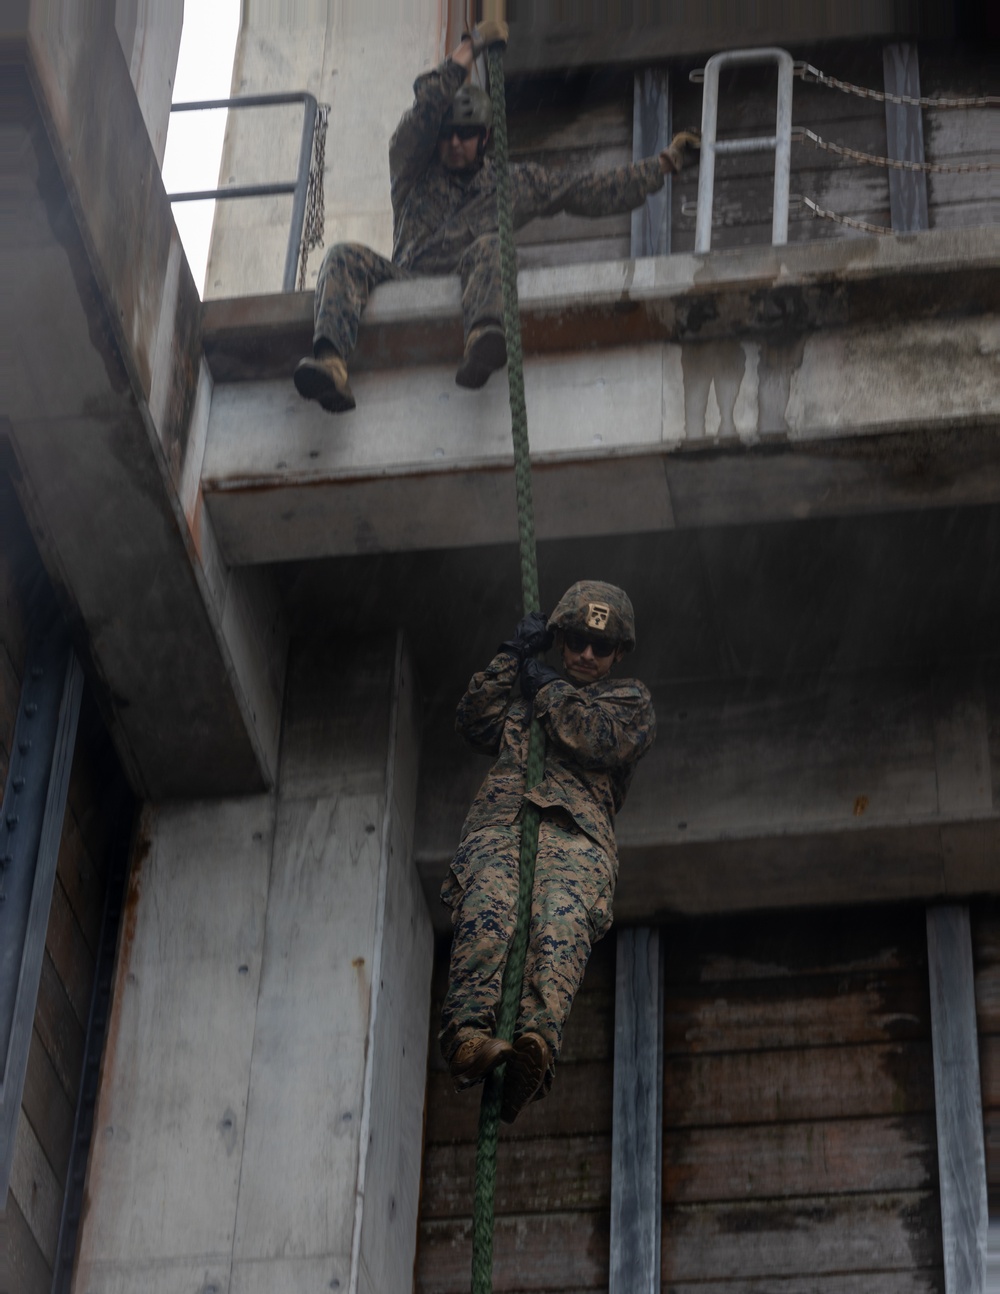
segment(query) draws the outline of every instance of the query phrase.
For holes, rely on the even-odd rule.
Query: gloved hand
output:
[[[686,148],[700,148],[700,135],[694,132],[684,131],[674,135],[670,145],[659,154],[659,160],[661,168],[665,174],[680,172],[684,163]]]
[[[562,677],[558,670],[531,657],[524,664],[521,671],[521,691],[529,700],[533,700],[539,690],[548,684]]]
[[[478,23],[471,34],[474,56],[478,57],[484,49],[495,46],[505,49],[507,45],[509,32],[507,23],[502,21],[484,20]]]
[[[519,622],[512,637],[500,644],[499,651],[507,651],[517,656],[521,662],[541,651],[547,650],[553,642],[553,634],[547,629],[547,616],[538,610],[527,614]]]

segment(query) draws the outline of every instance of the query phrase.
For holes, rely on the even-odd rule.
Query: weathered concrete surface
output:
[[[656,745],[640,766],[617,827],[622,869],[615,903],[618,920],[642,924],[671,915],[965,895],[995,890],[1000,882],[1000,753],[996,740],[1000,710],[1000,678],[994,669],[985,674],[941,673],[934,679],[904,671],[845,677],[654,685],[658,730]],[[429,902],[442,932],[448,917],[436,898],[468,807],[489,763],[477,756],[458,762],[450,708],[443,705],[427,731],[417,823],[417,855]]]
[[[525,350],[529,356],[653,342],[775,338],[779,344],[817,329],[1000,312],[1000,226],[992,226],[893,236],[820,241],[777,248],[766,245],[713,252],[702,257],[688,254],[520,271],[518,286]],[[203,320],[204,349],[214,377],[220,383],[286,378],[312,343],[312,292],[283,295],[262,295],[205,302]],[[457,277],[385,284],[376,291],[364,315],[351,371],[456,362],[462,346],[460,292]]]
[[[763,522],[896,509],[990,502],[1000,498],[1000,445],[992,429],[1000,419],[1000,315],[837,328],[764,341],[750,332],[738,340],[655,344],[550,356],[529,361],[525,372],[539,536],[550,538]],[[359,409],[334,419],[298,396],[290,382],[234,383],[215,387],[202,486],[225,560],[235,565],[351,553],[488,544],[514,538],[516,521],[507,385],[502,375],[477,394],[456,390],[450,366],[359,373],[354,383]],[[914,462],[940,466],[915,480]]]
[[[401,6],[378,0],[340,0],[335,4],[284,6],[244,3],[233,73],[233,96],[276,91],[308,91],[330,107],[325,185],[325,247],[340,241],[360,241],[389,255],[393,242],[386,143],[411,98],[411,85],[417,72],[436,63],[443,53],[440,43],[443,7],[428,0]],[[206,277],[206,298],[227,297],[280,288],[288,241],[291,198],[222,202],[216,216]],[[301,133],[301,108],[244,109],[230,114],[221,168],[223,182],[249,176],[272,180],[294,177]],[[307,283],[313,284],[322,259],[322,249],[311,254]]]
[[[88,7],[34,3],[5,34],[3,48],[4,154],[14,160],[0,243],[6,290],[0,310],[0,420],[17,462],[12,472],[48,568],[78,633],[126,768],[137,790],[152,797],[242,791],[266,785],[275,777],[285,643],[282,613],[269,578],[227,571],[202,504],[199,485],[213,382],[200,354],[200,304],[179,243],[142,113],[114,25],[115,5]]]
[[[88,1294],[147,1294],[215,1286],[221,1294],[309,1294],[318,1289],[357,1289],[365,1294],[409,1288],[415,1251],[432,949],[430,922],[412,860],[419,712],[411,669],[400,641],[393,637],[348,645],[320,638],[297,651],[292,665],[279,787],[273,796],[178,805],[147,812],[143,827],[148,850],[133,867],[87,1190],[75,1288]]]
[[[115,0],[115,24],[157,162],[162,165],[169,121],[173,87],[183,20],[183,5],[155,0]]]

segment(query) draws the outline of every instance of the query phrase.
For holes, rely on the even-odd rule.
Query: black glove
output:
[[[562,677],[558,670],[533,658],[529,658],[524,664],[521,671],[521,691],[529,700],[533,700],[539,690],[548,684]]]
[[[547,616],[538,610],[527,614],[519,622],[512,637],[500,644],[499,651],[505,651],[517,656],[522,663],[529,657],[546,650],[553,644],[553,633],[547,629]]]

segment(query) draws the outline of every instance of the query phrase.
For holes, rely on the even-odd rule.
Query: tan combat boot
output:
[[[511,1044],[501,1039],[485,1035],[480,1035],[471,1038],[462,1043],[452,1058],[449,1069],[457,1091],[461,1091],[480,1081],[495,1068],[513,1056],[514,1050]]]
[[[504,367],[507,362],[507,348],[503,329],[498,324],[483,324],[471,329],[466,343],[463,359],[456,373],[455,384],[468,389],[480,389],[493,372]]]
[[[506,1123],[513,1123],[523,1108],[539,1093],[551,1060],[550,1048],[538,1033],[526,1032],[513,1043],[514,1054],[507,1062],[504,1078],[504,1086],[500,1118]]]
[[[296,368],[293,378],[297,390],[303,398],[318,401],[325,410],[332,413],[351,411],[357,406],[350,387],[346,365],[343,359],[334,352],[326,352],[320,356],[303,358]]]

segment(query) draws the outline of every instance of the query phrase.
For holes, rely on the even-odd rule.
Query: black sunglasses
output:
[[[603,659],[614,654],[618,647],[617,643],[575,631],[563,631],[563,639],[567,647],[575,653],[582,653],[589,645],[595,657]]]
[[[448,141],[456,134],[460,140],[466,141],[484,133],[482,126],[472,125],[443,125],[439,135],[440,141]]]

